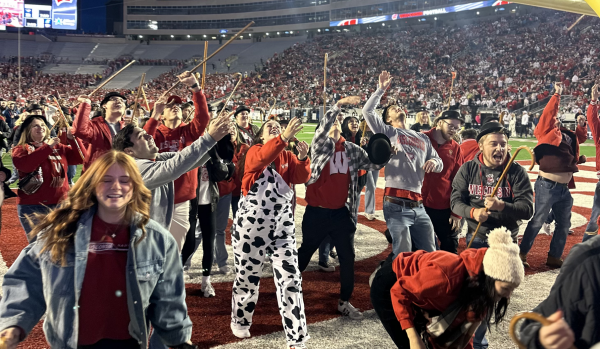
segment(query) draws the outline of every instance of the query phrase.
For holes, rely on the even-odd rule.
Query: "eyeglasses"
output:
[[[452,130],[456,131],[460,130],[460,127],[462,126],[455,126],[450,123],[449,123],[444,120],[440,120],[443,122],[447,125],[450,130]]]

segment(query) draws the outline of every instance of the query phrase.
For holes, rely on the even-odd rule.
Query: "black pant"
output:
[[[182,261],[182,265],[186,265],[187,261],[195,251],[195,235],[197,222],[198,212],[198,198],[190,199],[189,206],[190,206],[189,215],[190,228],[187,232],[185,241],[181,253]]]
[[[451,214],[451,209],[447,209],[439,210],[425,207],[426,212],[430,218],[434,227],[434,231],[440,242],[440,249],[446,251],[457,254],[458,238],[459,231],[453,230],[449,221]]]
[[[354,236],[356,227],[347,208],[331,209],[307,206],[303,218],[302,225],[303,241],[301,246],[298,251],[298,262],[300,271],[304,271],[309,263],[312,256],[319,247],[321,243],[327,236],[331,237],[332,245],[335,245],[340,263],[340,281],[341,285],[340,298],[343,301],[348,301],[352,294],[354,286]]]
[[[140,347],[137,341],[133,339],[125,340],[121,340],[103,339],[92,345],[78,345],[77,348],[80,349],[139,349]]]
[[[391,299],[390,290],[398,280],[392,268],[393,254],[390,254],[380,269],[376,274],[372,282],[370,294],[372,304],[383,326],[397,347],[403,349],[410,349],[410,342],[406,333],[402,328],[395,314]]]
[[[210,204],[206,205],[197,205],[197,214],[202,234],[197,240],[195,237],[195,225],[194,227],[193,240],[189,239],[189,231],[186,237],[186,241],[182,250],[182,257],[186,262],[193,254],[203,240],[203,255],[202,262],[203,276],[209,276],[211,271],[214,258],[214,251],[216,235],[216,211],[212,211]]]
[[[526,138],[527,137],[528,137],[529,130],[529,126],[527,125],[521,125],[520,134],[521,139],[524,133]]]

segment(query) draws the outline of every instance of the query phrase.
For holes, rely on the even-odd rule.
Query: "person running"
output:
[[[562,89],[562,83],[555,83],[556,91],[545,108],[535,130],[535,137],[539,140],[535,149],[536,161],[539,165],[539,175],[535,184],[535,212],[533,217],[529,222],[523,236],[520,246],[522,262],[528,268],[527,256],[543,224],[552,210],[556,223],[555,228],[547,258],[546,265],[555,268],[560,268],[563,262],[562,256],[571,224],[571,218],[573,199],[569,190],[569,184],[573,179],[573,173],[578,172],[579,152],[579,140],[576,133],[562,127],[557,117]],[[578,127],[578,133],[585,132]]]
[[[435,236],[432,223],[424,208],[421,193],[422,184],[425,173],[433,172],[440,173],[443,169],[443,163],[427,136],[422,133],[404,129],[406,116],[397,105],[390,105],[385,108],[381,119],[375,113],[375,108],[391,83],[392,78],[386,70],[380,74],[378,88],[369,99],[363,108],[363,114],[367,123],[373,132],[384,134],[401,149],[390,161],[385,168],[386,187],[384,193],[384,216],[393,241],[392,245],[394,255],[416,249],[421,249],[430,252],[436,250]]]
[[[428,348],[472,348],[472,336],[481,324],[489,325],[492,320],[498,325],[504,319],[511,294],[524,279],[524,269],[518,255],[520,249],[513,242],[510,233],[501,227],[491,232],[488,239],[490,248],[467,249],[459,255],[441,251],[430,252],[422,251],[401,253],[394,259],[391,253],[372,279],[370,296],[373,306],[382,324],[398,348],[403,349]]]
[[[136,349],[148,347],[148,322],[164,343],[173,348],[191,348],[192,323],[187,312],[182,269],[176,242],[164,227],[150,218],[151,192],[145,187],[134,160],[122,152],[109,151],[95,161],[76,183],[60,206],[46,215],[38,215],[39,224],[30,233],[37,240],[24,249],[4,277],[3,288],[4,297],[0,301],[0,337],[13,349],[29,334],[45,313],[44,330],[47,340],[52,348]]]
[[[238,163],[243,167],[242,184],[242,197],[240,201],[232,237],[236,275],[233,285],[231,330],[237,338],[249,338],[253,315],[258,299],[260,279],[267,249],[273,250],[271,257],[277,292],[277,298],[288,345],[292,348],[306,348],[305,343],[309,338],[303,301],[301,276],[298,265],[292,203],[294,192],[289,185],[306,183],[310,177],[310,161],[307,156],[309,146],[304,142],[298,142],[298,156],[284,149],[289,141],[302,130],[301,119],[293,118],[282,134],[278,121],[270,120],[262,125],[245,157]]]
[[[365,150],[341,136],[342,128],[336,116],[340,111],[340,105],[360,103],[360,96],[342,98],[321,120],[311,146],[311,177],[307,184],[305,200],[308,202],[302,223],[303,242],[298,251],[298,263],[300,271],[304,271],[308,265],[312,256],[326,238],[330,236],[332,244],[336,247],[341,269],[340,278],[341,288],[337,311],[353,319],[362,319],[364,315],[349,302],[354,288],[354,234],[356,230],[357,215],[355,210],[360,196],[358,189],[358,170],[380,170],[384,165],[376,165],[371,162]]]

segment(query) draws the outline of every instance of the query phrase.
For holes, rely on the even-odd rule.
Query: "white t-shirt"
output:
[[[199,182],[198,205],[207,205],[211,203],[210,186],[209,175],[205,164],[199,170],[200,175],[199,178]]]

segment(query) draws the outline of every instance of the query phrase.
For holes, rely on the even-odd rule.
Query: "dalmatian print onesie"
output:
[[[267,248],[271,248],[274,280],[276,286],[279,309],[289,346],[301,344],[309,339],[305,315],[302,292],[302,280],[298,265],[298,258],[295,235],[295,227],[292,203],[294,193],[288,183],[300,184],[308,181],[310,174],[310,160],[300,161],[290,152],[284,150],[286,143],[278,137],[263,145],[256,145],[248,151],[245,169],[260,169],[266,161],[262,170],[246,172],[243,179],[242,189],[250,187],[240,201],[235,221],[235,229],[232,233],[232,241],[236,274],[232,295],[232,324],[240,330],[249,329],[252,323],[252,316],[258,300],[260,279]]]

